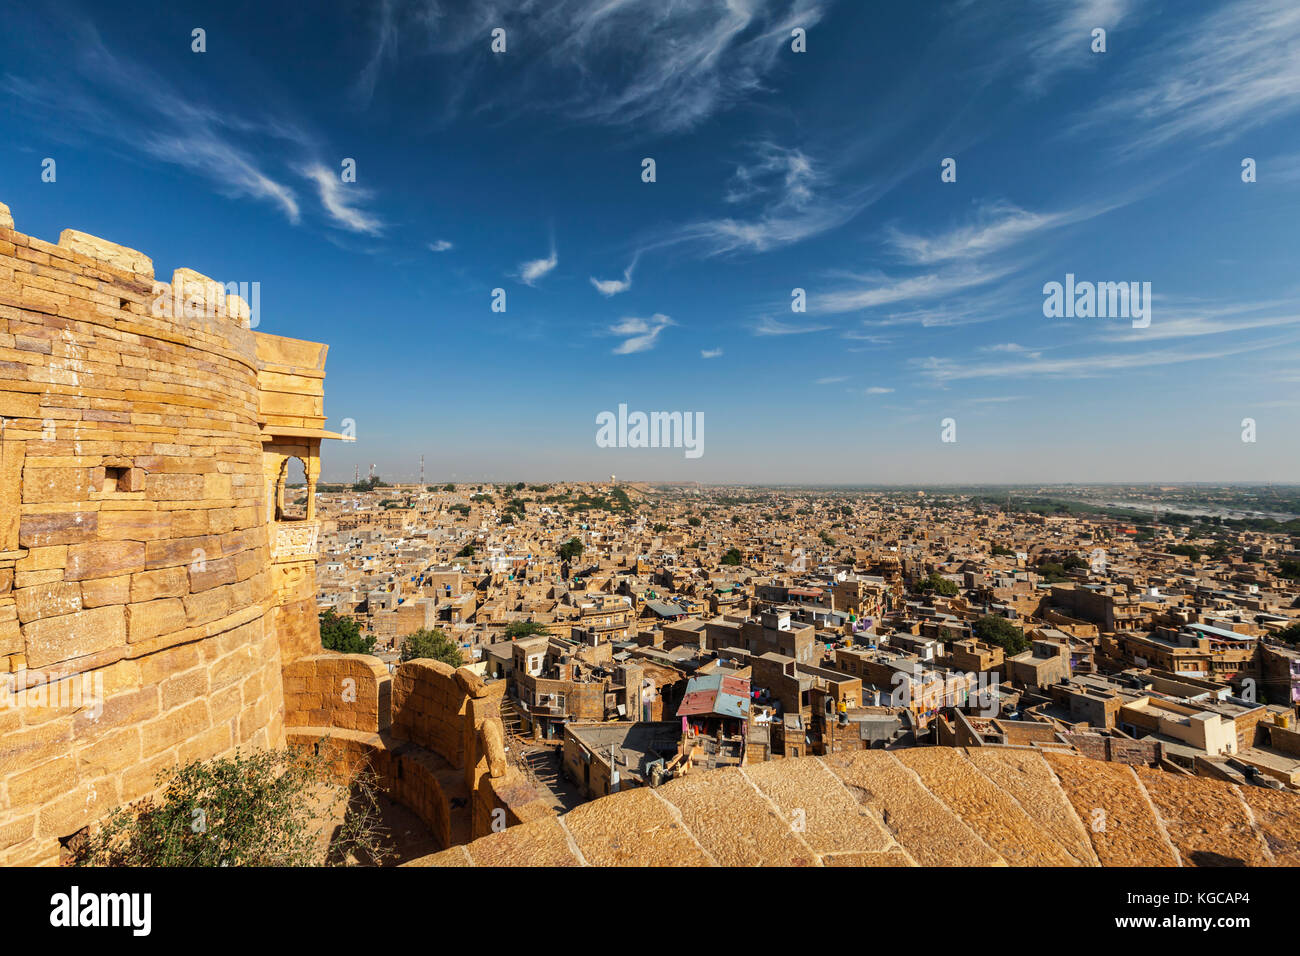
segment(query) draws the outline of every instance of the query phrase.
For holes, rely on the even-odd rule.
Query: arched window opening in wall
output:
[[[308,515],[308,501],[309,491],[307,483],[306,468],[303,459],[295,456],[286,459],[281,468],[281,480],[283,491],[281,512],[277,516],[277,520],[305,520]]]

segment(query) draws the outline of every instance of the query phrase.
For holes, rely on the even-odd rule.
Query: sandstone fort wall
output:
[[[370,768],[390,797],[414,810],[444,847],[550,811],[522,774],[507,764],[499,707],[503,684],[486,685],[473,672],[432,661],[409,661],[392,678],[378,658],[321,651],[314,576],[318,532],[314,511],[321,439],[343,437],[323,430],[324,345],[255,332],[248,304],[213,280],[185,268],[158,283],[151,260],[137,251],[69,230],[53,244],[16,232],[8,208],[0,204],[0,865],[56,863],[63,843],[112,809],[155,792],[161,773],[191,761],[288,743],[317,747],[329,741],[339,775]],[[303,460],[308,485],[306,517],[285,514],[287,464],[294,456]]]
[[[140,253],[68,230],[55,245],[15,231],[7,207],[0,206],[0,679],[9,698],[0,709],[0,865],[53,861],[59,842],[108,810],[152,791],[156,772],[184,761],[284,742],[280,651],[267,615],[273,604],[259,409],[257,346],[244,303],[196,273],[176,272],[189,303],[173,301],[170,283],[155,283],[152,262]]]

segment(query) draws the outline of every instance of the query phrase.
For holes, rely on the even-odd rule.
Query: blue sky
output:
[[[1291,0],[839,2],[832,0],[515,0],[487,3],[381,0],[375,3],[30,5],[8,12],[0,46],[0,193],[21,231],[54,241],[64,227],[100,235],[151,255],[161,278],[183,265],[223,281],[261,282],[260,330],[330,343],[326,399],[331,428],[353,418],[358,442],[325,449],[327,480],[376,464],[383,477],[414,479],[422,453],[430,480],[625,479],[833,483],[1296,480],[1300,469],[1300,270],[1296,266],[1300,165],[1300,8]],[[597,448],[595,416],[623,403],[632,410],[703,412],[705,450]],[[1121,318],[1045,318],[1043,286],[1070,273],[1080,280],[1152,283],[1150,327]],[[942,419],[955,419],[957,442],[941,442]],[[806,29],[806,53],[791,50],[793,27]],[[57,181],[41,182],[44,158],[57,160]],[[1242,182],[1243,158],[1257,161],[1257,182]],[[807,311],[791,311],[793,288],[806,289]],[[1255,419],[1257,441],[1242,442],[1242,419]],[[341,163],[356,160],[356,183],[341,182]],[[206,30],[206,53],[192,52],[193,29]],[[940,181],[946,157],[956,159],[956,182]],[[645,157],[656,160],[656,182],[641,181]],[[506,52],[490,50],[495,28],[505,29]],[[1106,52],[1093,53],[1093,29],[1105,29]],[[506,312],[490,309],[496,288],[506,291]]]

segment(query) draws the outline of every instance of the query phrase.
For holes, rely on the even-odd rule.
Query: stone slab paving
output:
[[[816,759],[774,761],[745,767],[743,773],[747,780],[780,810],[782,817],[792,826],[801,828],[800,836],[818,854],[853,851],[880,852],[895,844],[873,811],[859,803],[840,778]]]
[[[1044,757],[1056,775],[1072,804],[1087,828],[1098,858],[1105,866],[1178,866],[1181,862],[1155,810],[1130,766],[1049,752]]]
[[[944,752],[937,748],[916,748],[897,752],[898,759],[917,774],[926,788],[943,802],[996,852],[1012,865],[1068,866],[1073,862],[1071,857],[1040,831],[1015,798],[977,770],[960,751]]]
[[[946,805],[927,790],[917,775],[906,767],[893,753],[882,751],[865,751],[847,755],[836,755],[823,758],[824,763],[839,775],[861,803],[874,811],[893,838],[921,865],[940,866],[978,866],[1005,865],[1005,860],[994,851]]]
[[[1163,822],[1166,830],[1185,865],[1206,866],[1265,866],[1275,862],[1253,824],[1247,806],[1237,798],[1235,785],[1215,780],[1205,780],[1195,787],[1185,786],[1185,779],[1163,771],[1138,766],[1135,771],[1142,786]]]
[[[965,750],[966,758],[995,784],[1016,800],[1044,835],[1069,857],[1072,865],[1096,866],[1100,864],[1083,824],[1039,752],[999,748],[973,747]]]
[[[684,823],[696,837],[704,849],[722,866],[782,865],[791,866],[807,866],[816,863],[816,855],[807,843],[798,837],[789,818],[781,815],[773,804],[744,780],[740,769],[725,769],[686,777],[658,790],[659,794],[678,809]],[[734,825],[734,821],[743,821],[743,826]]]
[[[1239,794],[1250,811],[1254,822],[1276,863],[1283,866],[1300,866],[1300,811],[1296,805],[1297,797],[1290,793],[1257,787],[1239,788]]]
[[[985,866],[1138,865],[1300,865],[1300,798],[1295,794],[1229,784],[1063,754],[999,748],[920,748],[893,752],[877,751],[769,762],[736,769],[697,772],[653,790],[635,789],[587,803],[563,816],[539,819],[405,865],[792,866]]]

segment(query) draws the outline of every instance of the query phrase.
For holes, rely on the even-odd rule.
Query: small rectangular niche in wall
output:
[[[106,467],[104,481],[102,487],[103,493],[112,493],[118,491],[120,486],[127,484],[129,469],[124,467]]]
[[[144,470],[121,463],[120,459],[117,463],[104,465],[102,477],[98,476],[98,489],[101,494],[112,494],[144,491]]]

